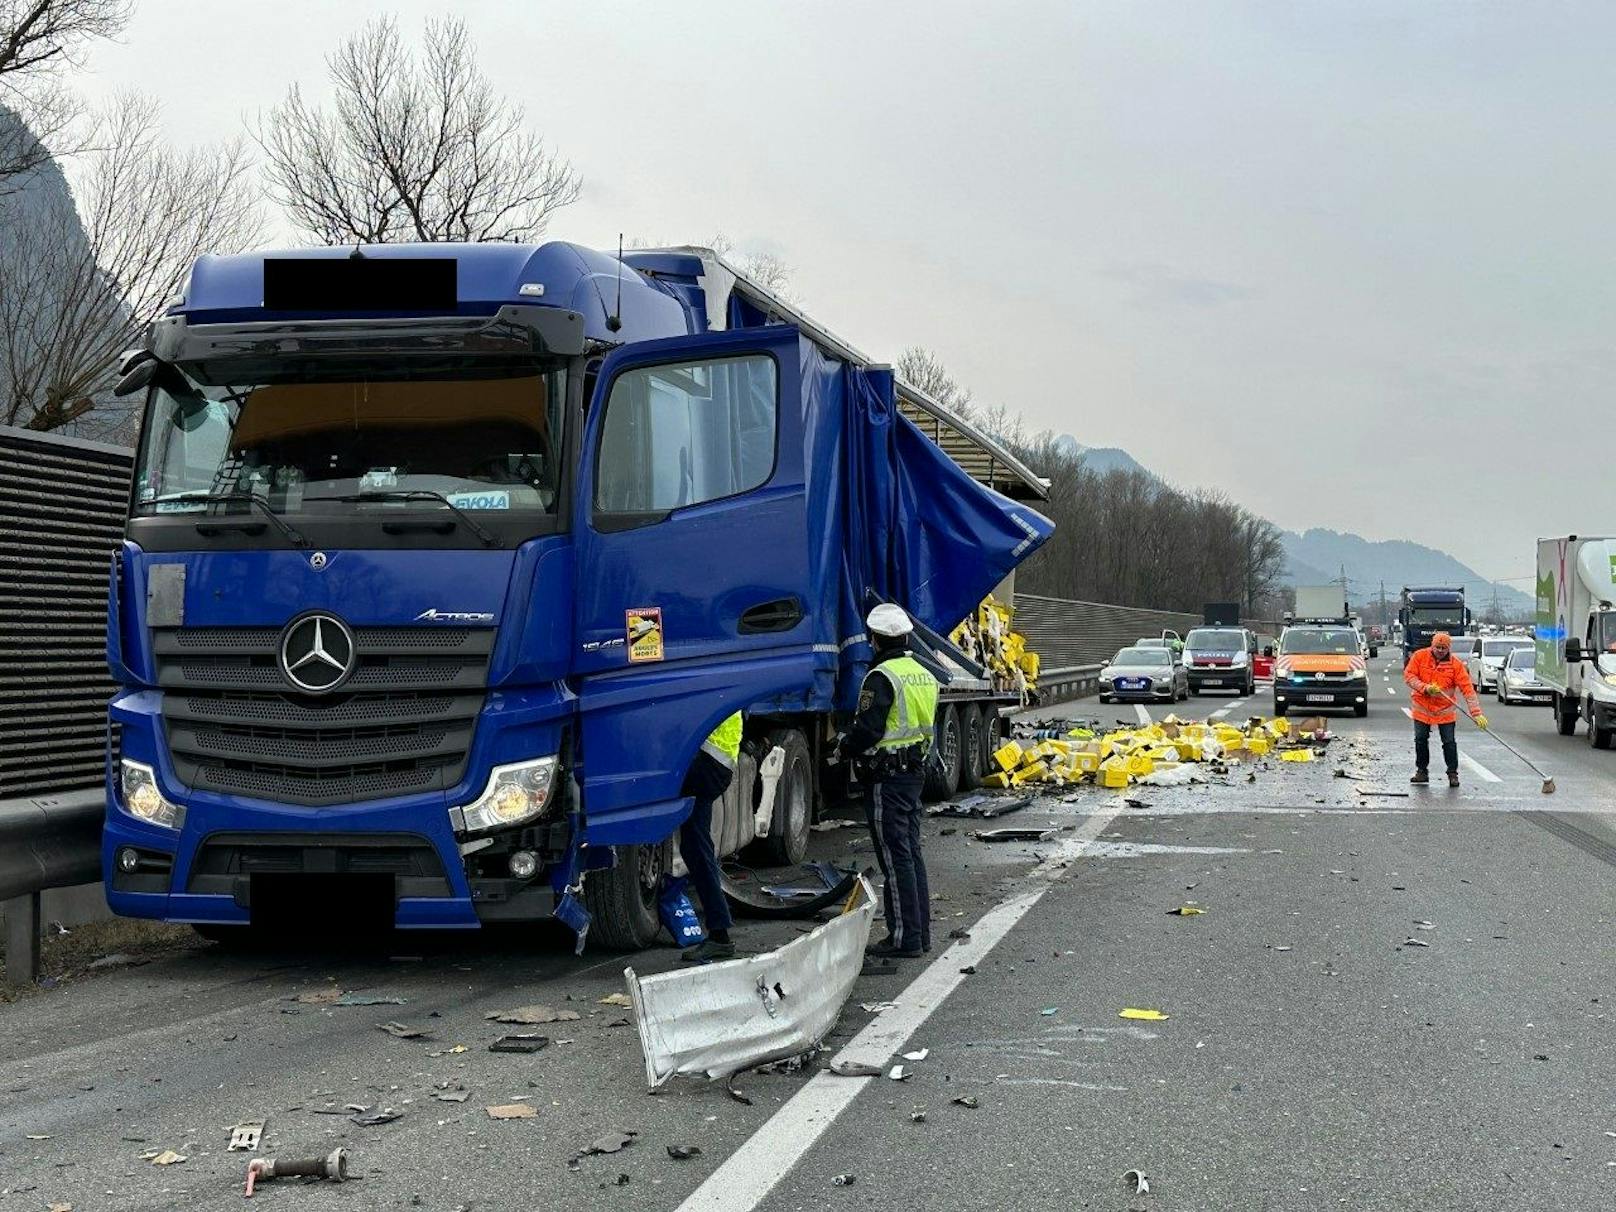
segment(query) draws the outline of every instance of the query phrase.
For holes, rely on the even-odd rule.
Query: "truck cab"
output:
[[[1561,735],[1574,735],[1579,719],[1585,723],[1588,741],[1594,748],[1609,749],[1616,734],[1616,538],[1572,536],[1538,540],[1535,635],[1537,677],[1549,691],[1557,728]]]
[[[818,756],[870,658],[861,618],[872,600],[898,600],[923,626],[945,633],[1050,533],[1046,520],[975,482],[901,414],[894,376],[802,318],[762,312],[719,259],[688,249],[618,259],[570,244],[389,246],[204,257],[118,388],[145,401],[124,543],[112,561],[107,658],[120,688],[111,705],[104,866],[113,911],[229,931],[299,897],[312,909],[353,899],[387,926],[455,928],[553,915],[610,946],[641,947],[657,932],[657,895],[690,803],[680,785],[702,738],[733,711],[746,712],[748,737],[785,755],[778,809],[764,838],[752,835],[753,772],[743,769],[714,825],[722,854],[757,840],[779,862],[801,858],[817,796]],[[947,510],[949,534],[929,528],[932,510]]]

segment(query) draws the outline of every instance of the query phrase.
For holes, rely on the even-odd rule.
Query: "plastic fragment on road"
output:
[[[500,1105],[486,1106],[485,1112],[490,1120],[507,1120],[529,1118],[535,1118],[538,1114],[537,1108],[527,1103],[513,1103]]]
[[[597,999],[597,1004],[625,1007],[631,1007],[633,1003],[629,995],[619,992],[615,992]]]
[[[700,1147],[693,1145],[672,1144],[665,1147],[668,1156],[674,1160],[686,1160],[701,1155],[702,1151]]]
[[[890,1080],[899,1081],[904,1081],[909,1079],[912,1075],[902,1064],[895,1065],[888,1071],[887,1076]]]
[[[265,1120],[250,1120],[241,1122],[233,1127],[226,1151],[256,1151],[260,1144],[265,1124]]]
[[[952,1103],[967,1109],[976,1109],[980,1106],[979,1099],[974,1096],[958,1096],[951,1100]]]
[[[1044,1008],[1040,1011],[1040,1015],[1045,1017],[1052,1016],[1058,1013],[1059,1007],[1054,1006]]]
[[[624,969],[650,1088],[656,1089],[676,1076],[722,1079],[755,1066],[810,1053],[835,1024],[861,970],[876,903],[869,879],[859,875],[836,917],[774,950],[688,969],[640,976],[631,968]]]
[[[578,1021],[580,1016],[576,1011],[554,1008],[540,1003],[508,1010],[490,1012],[485,1015],[486,1020],[504,1024],[519,1025],[538,1025],[561,1022]]]
[[[1298,763],[1312,762],[1314,758],[1313,751],[1307,748],[1287,749],[1280,754],[1280,759],[1285,762]]]
[[[880,1066],[856,1061],[833,1061],[829,1069],[833,1075],[847,1077],[880,1077],[884,1071]]]
[[[345,1007],[359,1007],[385,1005],[406,1005],[405,999],[396,996],[350,992],[339,995],[332,1004]]]
[[[918,1050],[907,1052],[903,1054],[903,1059],[913,1062],[920,1062],[926,1060],[929,1054],[929,1048],[923,1048]]]
[[[1025,827],[972,831],[970,837],[986,843],[1025,842],[1036,842],[1050,840],[1058,831],[1054,828],[1045,829]]]
[[[1167,911],[1167,915],[1185,917],[1200,915],[1204,914],[1206,910],[1200,907],[1189,905],[1184,905]]]
[[[545,1036],[529,1033],[515,1033],[502,1036],[488,1045],[488,1052],[525,1054],[536,1053],[549,1045],[550,1039]]]
[[[377,1126],[401,1119],[403,1113],[389,1108],[351,1116],[349,1121],[359,1126],[368,1127]]]
[[[152,1165],[165,1166],[187,1162],[187,1156],[172,1150],[165,1150],[153,1153],[146,1158]]]
[[[1121,1019],[1148,1021],[1165,1021],[1171,1016],[1154,1008],[1123,1008],[1119,1013]]]
[[[1420,948],[1427,948],[1431,945],[1427,941],[1410,937],[1404,940],[1401,946],[1410,946]]]
[[[616,1153],[633,1143],[638,1133],[631,1131],[617,1131],[608,1133],[598,1138],[579,1152],[580,1156],[610,1154]]]
[[[407,1040],[431,1039],[431,1034],[427,1029],[414,1027],[393,1021],[377,1025],[379,1029],[395,1038]]]
[[[860,1002],[861,1009],[869,1013],[879,1013],[896,1007],[897,1003],[890,1001],[879,1001],[875,1002]]]
[[[467,1101],[469,1097],[469,1091],[463,1089],[438,1091],[434,1094],[434,1098],[439,1101],[459,1103]]]
[[[1133,1194],[1144,1195],[1150,1192],[1148,1177],[1139,1169],[1130,1169],[1124,1173],[1123,1180]]]

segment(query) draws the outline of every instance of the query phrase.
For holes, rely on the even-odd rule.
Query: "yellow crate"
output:
[[[1010,775],[1010,786],[1018,786],[1037,780],[1048,771],[1048,767],[1040,760],[1031,764],[1024,766]]]
[[[1009,776],[1003,772],[998,772],[985,776],[982,780],[982,785],[1002,789],[1009,787]]]
[[[1128,771],[1123,763],[1117,759],[1109,759],[1100,765],[1096,777],[1100,785],[1107,788],[1118,788],[1127,787],[1129,780]]]
[[[1129,756],[1127,760],[1127,773],[1136,776],[1144,776],[1150,774],[1154,768],[1154,762],[1150,757],[1142,753],[1136,753]]]
[[[995,761],[1003,771],[1008,772],[1012,771],[1021,763],[1023,756],[1023,750],[1019,743],[1011,740],[994,752],[993,756]]]
[[[1243,747],[1254,756],[1264,756],[1270,751],[1270,741],[1266,736],[1254,735],[1247,738]]]

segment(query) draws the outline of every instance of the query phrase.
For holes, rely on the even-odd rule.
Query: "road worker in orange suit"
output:
[[[1468,714],[1483,731],[1489,726],[1465,666],[1452,656],[1450,634],[1437,631],[1429,648],[1416,651],[1405,665],[1405,679],[1411,692],[1411,708],[1415,729],[1416,770],[1410,782],[1419,786],[1429,783],[1430,732],[1434,725],[1439,731],[1449,787],[1459,787],[1458,753],[1455,735],[1457,701],[1462,694]]]

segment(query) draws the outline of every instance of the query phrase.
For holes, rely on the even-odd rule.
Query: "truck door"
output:
[[[799,332],[794,327],[776,326],[634,344],[607,357],[601,367],[585,424],[574,513],[577,557],[574,673],[579,698],[583,803],[591,844],[654,842],[666,836],[683,805],[679,791],[689,764],[706,734],[731,712],[805,690],[813,683],[808,522],[805,508],[803,399]]]

